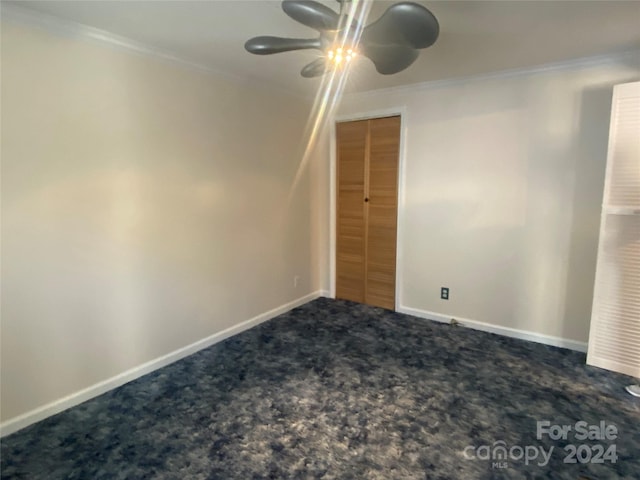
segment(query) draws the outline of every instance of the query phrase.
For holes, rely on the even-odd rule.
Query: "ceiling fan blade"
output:
[[[435,42],[439,34],[439,24],[434,15],[427,9],[421,5],[411,2],[401,2],[390,6],[379,19],[364,29],[361,42],[381,45],[388,44],[402,45],[418,49],[429,47]]]
[[[319,31],[334,30],[338,29],[339,19],[339,15],[329,8],[324,5],[312,0],[283,0],[282,7],[285,13],[293,19],[303,24]]]
[[[419,51],[411,47],[395,45],[362,45],[361,50],[362,54],[370,59],[374,64],[377,71],[382,74],[388,75],[397,73],[407,68],[416,60],[419,55]]]
[[[328,69],[328,65],[325,58],[318,58],[305,66],[301,71],[301,75],[306,78],[311,78],[323,75]]]
[[[270,36],[261,36],[252,38],[245,43],[245,49],[252,54],[265,55],[279,53],[289,51],[307,49],[321,49],[321,44],[320,39],[306,39],[286,38]]]

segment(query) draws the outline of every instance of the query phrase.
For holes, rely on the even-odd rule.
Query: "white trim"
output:
[[[336,152],[336,122],[342,122],[376,118],[380,118],[399,115],[401,120],[398,173],[398,193],[396,245],[396,274],[395,301],[396,309],[401,304],[402,294],[402,245],[404,237],[403,233],[404,225],[405,195],[406,136],[408,131],[407,112],[406,105],[388,108],[334,116],[331,121],[330,130],[330,214],[329,220],[330,224],[329,259],[330,263],[329,270],[329,292],[331,298],[335,298],[336,292],[336,225],[337,215],[336,194],[337,190],[336,179],[337,163]]]
[[[457,317],[409,307],[402,306],[397,309],[398,312],[443,323],[450,323],[453,318],[462,326],[477,330],[488,332],[500,335],[562,348],[578,351],[583,353],[587,351],[587,343],[575,340],[552,336],[530,331],[512,328],[469,319]]]
[[[336,211],[337,207],[336,198],[337,187],[336,182],[337,169],[336,160],[336,150],[337,146],[336,135],[336,118],[331,118],[329,128],[330,141],[329,170],[329,262],[329,294],[331,298],[336,298],[336,237],[337,233],[336,222]]]
[[[401,133],[400,140],[398,173],[397,226],[396,251],[396,260],[395,303],[396,309],[403,304],[403,270],[405,221],[406,203],[406,150],[408,130],[407,111],[406,107],[401,107]]]
[[[50,403],[8,420],[0,425],[0,438],[8,435],[35,423],[100,395],[145,375],[177,361],[244,331],[324,295],[326,291],[317,291],[294,300],[193,343],[95,384]]]
[[[145,55],[157,57],[202,71],[224,75],[225,72],[217,71],[202,64],[182,59],[165,50],[152,47],[125,37],[120,36],[107,31],[69,20],[13,4],[2,3],[1,11],[3,19],[33,26],[64,36],[79,39],[88,39],[118,47],[122,49]]]
[[[630,62],[637,68],[640,64],[640,50],[633,50],[624,52],[578,58],[569,60],[538,65],[538,66],[510,69],[494,72],[428,81],[406,85],[402,85],[359,92],[345,93],[345,98],[354,99],[365,98],[372,95],[377,97],[391,94],[414,93],[424,90],[433,89],[465,84],[471,82],[477,82],[498,79],[503,79],[549,73],[564,70],[586,68],[615,63]]]
[[[369,110],[361,112],[335,115],[333,120],[334,126],[334,135],[335,133],[335,122],[342,122],[362,120],[388,117],[393,116],[404,115],[406,112],[406,106],[398,106],[383,109]]]
[[[158,58],[204,72],[221,76],[233,81],[240,81],[258,87],[274,90],[297,98],[308,99],[308,95],[273,84],[269,84],[237,75],[196,62],[184,59],[166,50],[158,48],[90,26],[13,4],[0,3],[0,18],[38,27],[56,34],[78,39],[87,39],[110,45],[124,50]],[[451,78],[370,90],[362,92],[345,93],[344,97],[353,98],[398,93],[409,93],[427,89],[437,88],[466,83],[501,78],[509,78],[550,72],[567,69],[595,66],[618,62],[631,61],[637,66],[640,50],[633,50],[624,52],[585,57],[529,67],[511,69],[495,72]]]
[[[204,73],[218,76],[234,83],[241,82],[251,86],[277,92],[301,99],[307,100],[309,96],[298,92],[251,78],[241,76],[200,63],[183,58],[167,50],[148,45],[107,31],[80,23],[13,4],[1,3],[0,11],[2,19],[42,29],[50,33],[81,41],[91,41],[141,55],[152,57]]]

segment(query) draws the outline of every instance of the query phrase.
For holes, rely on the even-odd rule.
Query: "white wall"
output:
[[[540,71],[457,81],[400,90],[382,91],[344,97],[339,113],[341,117],[397,107],[405,107],[406,186],[400,237],[402,251],[399,307],[482,322],[585,343],[588,336],[607,144],[612,85],[639,78],[638,62],[628,65],[631,57],[625,56]],[[450,287],[450,301],[440,300],[440,286]]]
[[[307,294],[329,286],[328,166],[314,162],[329,157],[327,137],[322,138],[306,166],[300,167],[308,105],[295,98],[100,45],[55,36],[28,27],[2,23],[2,256],[1,421],[9,420]],[[401,306],[581,341],[587,340],[612,85],[640,78],[638,66],[614,59],[597,65],[585,65],[536,74],[465,81],[423,88],[345,97],[339,116],[398,107],[406,108],[406,184],[402,241]],[[451,301],[439,300],[439,287],[451,287]],[[293,275],[300,275],[299,288],[293,288]]]
[[[308,167],[294,184],[304,146],[301,139],[309,107],[298,99],[105,46],[57,36],[18,24],[2,23],[2,342],[1,347],[2,421],[11,419],[317,290],[319,282],[311,234],[313,212]],[[301,277],[297,288],[293,287],[293,275]]]

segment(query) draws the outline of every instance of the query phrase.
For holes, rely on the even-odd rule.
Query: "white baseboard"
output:
[[[147,374],[175,362],[192,354],[244,331],[315,299],[325,295],[325,291],[316,291],[247,320],[186,346],[102,381],[50,403],[20,415],[0,424],[0,438],[8,435],[35,423],[100,395]]]
[[[542,334],[534,332],[496,325],[469,319],[422,310],[404,306],[400,306],[396,311],[406,314],[439,322],[449,323],[453,317],[463,326],[478,330],[484,331],[501,335],[558,347],[583,352],[587,352],[587,343],[569,339]]]

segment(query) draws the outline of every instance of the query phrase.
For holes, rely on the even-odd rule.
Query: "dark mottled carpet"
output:
[[[2,479],[288,479],[518,479],[543,478],[640,479],[640,400],[623,392],[631,378],[586,366],[584,354],[433,322],[349,302],[319,299],[108,393],[2,439],[1,445]],[[589,425],[611,424],[618,430],[616,439],[576,439],[575,423],[583,420]],[[536,421],[572,426],[566,439],[536,438]],[[533,449],[553,449],[546,465],[541,453],[532,461]]]

